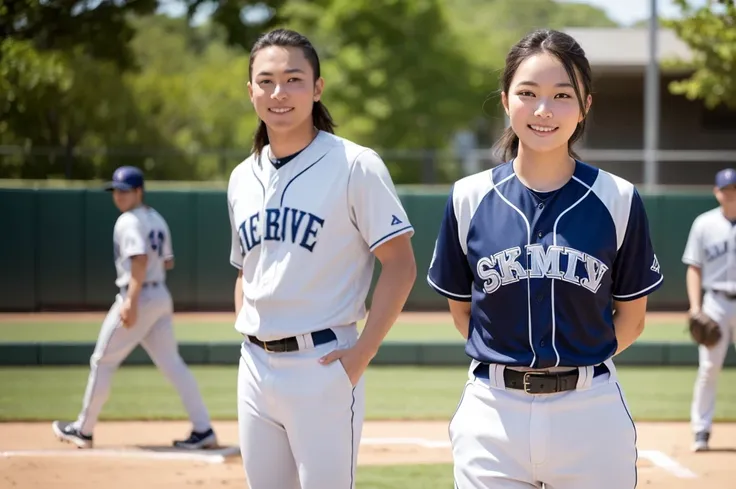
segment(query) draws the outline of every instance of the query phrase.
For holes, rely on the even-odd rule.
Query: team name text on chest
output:
[[[590,255],[569,247],[559,246],[549,246],[546,251],[542,244],[525,245],[527,261],[529,268],[525,268],[519,259],[522,255],[522,247],[509,248],[489,256],[484,256],[478,260],[476,267],[478,277],[484,281],[484,291],[488,294],[492,294],[502,286],[518,282],[522,279],[539,278],[559,279],[585,288],[594,293],[599,289],[608,267],[600,260]],[[578,276],[578,263],[584,264],[586,273],[585,277]],[[562,270],[562,257],[567,257],[566,270]]]
[[[263,213],[258,212],[245,219],[238,227],[238,232],[244,252],[248,252],[265,241],[272,241],[289,242],[297,244],[308,251],[312,252],[317,241],[319,233],[324,225],[324,219],[305,211],[287,207],[281,208],[267,208]]]

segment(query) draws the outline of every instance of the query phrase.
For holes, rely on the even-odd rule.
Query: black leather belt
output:
[[[154,287],[154,288],[158,286],[159,284],[159,282],[145,282],[142,284],[142,288]],[[124,291],[128,289],[129,287],[129,285],[125,285],[120,288],[120,289]]]
[[[736,300],[736,293],[729,293],[724,291],[718,290],[712,290],[713,293],[723,296],[730,300]]]
[[[260,347],[268,352],[290,352],[300,350],[296,337],[288,337],[276,340],[268,341],[260,341],[256,336],[247,335],[248,340],[255,345]],[[311,334],[314,346],[317,346],[338,339],[332,329],[325,329],[310,333]]]
[[[511,389],[523,390],[527,393],[532,394],[547,394],[568,391],[576,389],[579,376],[579,370],[575,369],[568,372],[552,373],[541,371],[528,371],[526,372],[505,368],[503,373],[505,386]],[[480,364],[474,371],[475,377],[489,379],[489,364]],[[594,367],[594,377],[610,372],[608,368],[605,364],[601,364]]]

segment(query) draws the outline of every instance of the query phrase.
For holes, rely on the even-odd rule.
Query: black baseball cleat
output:
[[[212,428],[204,432],[198,432],[192,431],[188,438],[185,440],[177,440],[172,443],[174,447],[192,450],[192,449],[213,448],[217,446],[217,438]]]
[[[710,433],[706,431],[702,431],[695,434],[695,439],[692,449],[694,452],[698,452],[707,451],[709,447],[708,445],[709,443]]]
[[[84,435],[70,422],[54,421],[52,424],[52,428],[57,438],[62,441],[76,445],[79,448],[93,448],[93,437],[90,435]]]

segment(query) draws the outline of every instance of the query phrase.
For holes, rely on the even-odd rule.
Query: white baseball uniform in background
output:
[[[693,402],[691,408],[691,422],[694,433],[710,432],[714,415],[718,378],[730,344],[736,340],[736,225],[727,220],[719,207],[699,215],[693,222],[682,258],[683,263],[701,268],[703,295],[702,311],[719,324],[723,333],[720,341],[712,348],[699,345],[699,368],[694,388]]]
[[[293,159],[279,168],[270,163],[268,145],[257,159],[253,154],[232,171],[228,188],[228,209],[232,229],[231,264],[243,273],[243,305],[234,328],[246,336],[241,351],[238,387],[238,410],[242,458],[250,489],[316,489],[353,487],[364,413],[364,382],[353,385],[339,360],[325,367],[317,361],[328,352],[353,346],[358,339],[357,322],[365,317],[365,302],[371,283],[375,259],[372,251],[390,239],[413,231],[385,165],[376,152],[326,132],[319,132],[314,141]],[[268,352],[250,341],[248,334],[264,341],[295,337],[300,350],[289,352]],[[335,338],[322,343],[317,332],[330,328]]]
[[[119,215],[114,227],[113,242],[117,277],[115,283],[121,289],[103,322],[90,364],[90,371],[82,409],[75,424],[83,434],[92,434],[101,411],[109,395],[111,379],[116,370],[137,345],[141,344],[152,360],[176,389],[194,426],[194,431],[207,431],[210,427],[210,419],[194,378],[178,352],[178,347],[173,330],[173,301],[166,284],[166,261],[174,257],[170,230],[164,218],[153,208],[144,205]],[[131,257],[146,254],[148,259],[144,286],[139,295],[137,323],[127,329],[121,322],[120,312],[131,276]]]

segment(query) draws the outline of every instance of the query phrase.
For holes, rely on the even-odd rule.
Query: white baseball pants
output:
[[[318,359],[334,349],[344,349],[353,345],[357,339],[357,327],[334,328],[338,339],[315,347],[293,352],[267,352],[246,340],[243,344],[239,369],[237,394],[240,446],[247,481],[249,489],[355,489],[356,466],[364,416],[364,377],[354,387],[339,360],[325,366],[318,363]]]
[[[718,380],[728,350],[731,344],[736,342],[736,301],[728,299],[722,295],[706,292],[703,299],[702,311],[720,325],[722,336],[719,342],[711,348],[702,345],[698,346],[699,354],[699,367],[693,391],[693,398],[691,406],[691,428],[694,433],[711,430],[714,415]]]
[[[449,427],[454,463],[455,489],[526,489],[533,488],[558,489],[634,489],[637,479],[636,430],[613,366],[609,360],[611,373],[592,378],[592,368],[583,366],[577,390],[552,394],[528,394],[521,390],[505,389],[501,366],[491,366],[489,379],[476,379],[471,370],[470,377]]]
[[[142,346],[155,364],[177,391],[192,422],[194,431],[204,431],[210,428],[210,418],[201,396],[195,379],[179,354],[178,347],[173,330],[173,305],[171,296],[167,287],[160,284],[156,287],[144,288],[139,296],[138,315],[136,324],[129,328],[124,327],[120,318],[120,309],[126,295],[122,292],[117,296],[102,325],[95,348],[90,360],[90,371],[83,401],[83,407],[75,423],[83,434],[92,434],[102,409],[109,396],[112,377],[120,365],[138,344]]]

